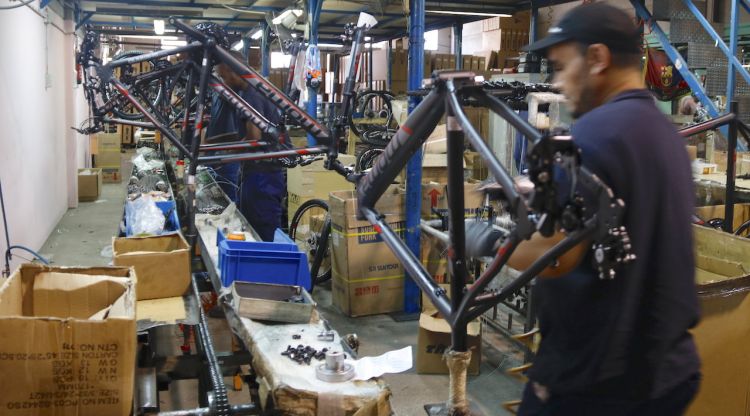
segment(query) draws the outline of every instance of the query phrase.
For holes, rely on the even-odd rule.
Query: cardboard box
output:
[[[320,199],[327,202],[330,193],[336,191],[354,190],[354,184],[348,181],[342,176],[334,171],[325,169],[324,164],[325,160],[318,160],[306,166],[299,166],[287,170],[288,216],[290,224],[294,214],[301,205],[305,202],[312,199]],[[339,154],[339,160],[345,165],[350,165],[355,163],[356,159],[353,155]]]
[[[451,330],[449,324],[436,312],[420,314],[417,347],[416,370],[418,374],[448,374],[448,369],[442,355],[451,347]],[[470,363],[467,371],[469,375],[479,375],[481,359],[481,325],[478,319],[469,323],[467,330],[468,335],[467,346],[472,353]]]
[[[403,286],[404,272],[401,264],[369,222],[357,219],[357,201],[354,191],[331,192],[329,200],[329,209],[332,225],[332,243],[333,304],[348,316],[359,316],[400,311],[403,306]],[[403,215],[404,195],[395,187],[391,187],[376,204],[377,211],[385,215],[385,222],[396,232],[403,232],[404,213]]]
[[[440,218],[438,214],[433,213],[433,209],[443,214],[448,212],[447,185],[444,183],[422,183],[421,192],[422,199],[421,204],[422,208],[421,210],[422,218],[427,219],[433,219]],[[483,203],[483,194],[476,190],[481,186],[479,182],[474,183],[464,182],[464,195],[465,217],[468,218],[475,216],[480,209]]]
[[[50,416],[129,415],[132,409],[136,348],[135,294],[133,286],[135,277],[133,269],[108,267],[88,268],[66,268],[24,264],[12,275],[0,289],[0,375],[0,407],[2,415],[19,416]]]
[[[425,269],[435,282],[442,284],[449,282],[447,263],[447,248],[445,244],[436,238],[423,231],[420,234],[420,261]],[[425,300],[423,293],[423,308],[424,310]]]
[[[702,380],[699,392],[685,414],[691,416],[713,415],[742,416],[750,414],[750,403],[747,399],[750,395],[750,355],[746,349],[750,339],[750,262],[750,240],[700,226],[694,226],[698,291],[702,321],[692,331],[701,359]]]
[[[96,135],[96,139],[98,148],[97,153],[98,154],[105,152],[120,152],[120,135],[117,133],[100,133]]]
[[[467,71],[471,71],[472,69],[472,56],[470,55],[463,55],[462,58],[462,69]]]
[[[448,174],[447,161],[447,154],[424,153],[423,155],[422,166],[422,182],[425,183],[433,182],[442,184],[447,183]],[[464,162],[464,168],[466,167]]]
[[[97,200],[102,191],[102,174],[101,169],[90,168],[88,169],[78,169],[78,200],[81,202],[89,202]]]
[[[121,144],[130,145],[134,144],[134,130],[133,126],[127,125],[119,125],[118,129],[120,133],[120,138]]]
[[[464,160],[466,165],[466,169],[469,174],[471,179],[481,181],[486,179],[489,175],[487,163],[480,157],[479,153],[475,152],[470,152],[468,151],[464,153]]]
[[[113,167],[121,167],[121,162],[122,156],[119,151],[114,152],[110,151],[101,152],[94,157],[95,166],[98,168]]]
[[[717,172],[726,172],[727,168],[727,151],[722,151],[716,150],[713,154],[713,161],[708,161],[714,163],[717,165]],[[736,168],[735,173],[739,175],[740,166],[743,159],[750,159],[750,152],[741,152],[737,151],[736,154],[736,162],[735,164]]]
[[[137,300],[155,299],[182,296],[188,288],[191,282],[189,245],[180,233],[156,236],[113,238],[113,265],[118,266],[129,266],[134,268],[138,277],[136,288]]]
[[[101,168],[102,174],[102,179],[103,183],[120,183],[122,178],[121,173],[121,169],[118,167],[105,167]]]
[[[694,210],[697,216],[706,221],[716,218],[724,219],[725,215],[725,205],[713,205],[711,206],[698,207]],[[734,230],[744,223],[750,220],[750,204],[744,203],[746,204],[734,204],[733,223],[732,229]]]

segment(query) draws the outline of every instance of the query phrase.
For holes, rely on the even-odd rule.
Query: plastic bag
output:
[[[132,201],[128,201],[126,207],[127,235],[158,235],[162,234],[165,224],[165,217],[162,211],[151,197],[145,195]]]
[[[164,161],[158,160],[157,159],[147,160],[144,154],[140,154],[133,158],[133,163],[136,167],[138,171],[150,171],[158,169],[164,169]]]

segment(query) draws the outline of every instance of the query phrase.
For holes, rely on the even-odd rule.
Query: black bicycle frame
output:
[[[402,264],[407,272],[452,327],[452,348],[456,351],[466,351],[467,323],[525,285],[563,254],[585,240],[601,236],[603,223],[620,220],[621,211],[615,207],[613,212],[604,211],[595,214],[536,261],[509,285],[496,292],[485,292],[486,287],[506,263],[520,242],[529,238],[545,221],[544,216],[535,218],[525,197],[520,194],[510,175],[484,142],[470,123],[461,106],[459,96],[473,98],[487,104],[492,111],[504,118],[531,141],[532,147],[557,146],[570,138],[544,137],[503,102],[474,86],[472,72],[442,72],[433,77],[433,89],[413,112],[391,140],[369,174],[363,177],[358,184],[359,215],[370,222]],[[375,207],[377,201],[440,121],[442,114],[446,114],[448,166],[448,206],[450,214],[448,258],[450,274],[450,300],[401,239],[390,227]],[[463,151],[465,137],[488,165],[490,171],[501,186],[510,211],[517,223],[497,252],[496,257],[481,276],[467,289],[468,273],[466,268],[464,206]],[[611,205],[613,196],[607,187],[582,167],[580,171],[587,185],[600,190],[599,196]],[[621,208],[621,202],[613,204]]]

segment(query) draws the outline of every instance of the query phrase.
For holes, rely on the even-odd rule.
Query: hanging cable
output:
[[[45,264],[49,265],[49,260],[48,260],[36,252],[22,245],[10,245],[9,231],[7,223],[7,218],[4,203],[4,198],[1,181],[0,184],[0,210],[2,213],[6,243],[5,260],[5,265],[2,274],[4,278],[10,275],[10,262],[12,258],[11,250],[18,249],[23,250],[31,254]]]
[[[0,208],[2,212],[4,229],[6,242],[6,246],[5,267],[3,271],[3,276],[6,277],[10,274],[10,268],[8,254],[10,250],[10,245],[9,232],[7,224],[7,219],[4,205],[4,201],[1,180],[0,183]]]
[[[0,6],[0,10],[6,10],[19,8],[27,5],[33,2],[35,0],[28,0],[21,2],[21,3],[10,6]]]

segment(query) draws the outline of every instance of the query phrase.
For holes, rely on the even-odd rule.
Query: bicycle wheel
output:
[[[373,166],[374,162],[379,155],[383,153],[383,149],[376,148],[372,149],[369,149],[361,153],[357,159],[356,164],[356,172],[362,172],[369,169]]]
[[[331,229],[327,203],[319,199],[313,199],[303,203],[294,214],[289,229],[289,235],[308,257],[308,263],[311,268],[311,275],[313,286],[325,282],[331,278],[331,251],[329,241]],[[313,270],[316,265],[318,270]]]
[[[136,74],[132,66],[126,65],[116,69],[114,76],[116,77],[131,90],[132,95],[143,102],[148,102],[151,106],[157,107],[160,99],[162,84],[160,80],[156,79],[141,85],[133,85]],[[128,120],[140,120],[144,118],[143,114],[135,108],[129,100],[117,91],[111,83],[106,83],[101,86],[101,91],[106,101],[115,100],[112,111],[117,117]],[[113,59],[113,61],[127,58],[131,58],[146,53],[142,51],[128,51],[116,55]],[[156,66],[156,61],[149,60],[152,69]],[[143,104],[148,108],[149,104]]]
[[[393,95],[387,91],[380,91],[368,90],[358,93],[356,97],[352,98],[352,112],[347,115],[350,128],[358,137],[362,137],[365,131],[372,130],[377,130],[386,131],[398,127],[393,118],[393,114],[391,102]],[[385,123],[379,122],[375,124],[366,123],[361,121],[356,122],[352,115],[356,112],[364,115],[366,119],[384,119]]]

